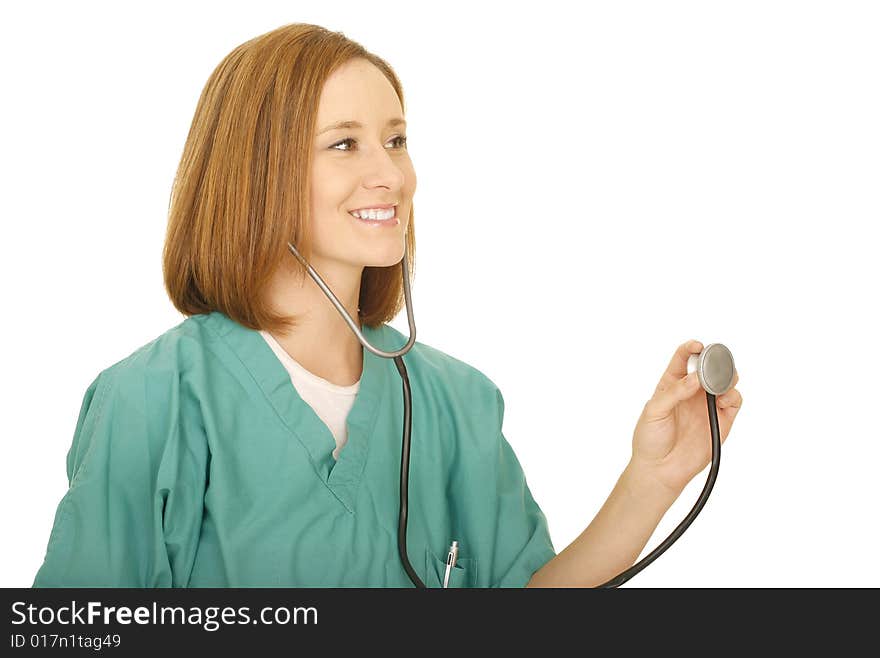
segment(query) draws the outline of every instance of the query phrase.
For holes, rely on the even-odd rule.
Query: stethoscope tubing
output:
[[[394,362],[402,379],[404,407],[402,448],[401,453],[399,496],[398,550],[402,564],[409,578],[416,588],[427,588],[408,560],[407,545],[408,495],[411,431],[411,390],[407,372],[402,356],[394,357]]]

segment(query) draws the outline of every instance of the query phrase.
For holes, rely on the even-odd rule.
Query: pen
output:
[[[448,584],[451,571],[457,561],[458,553],[458,542],[453,540],[447,556],[446,563],[445,575],[444,577],[443,588],[448,588]]]

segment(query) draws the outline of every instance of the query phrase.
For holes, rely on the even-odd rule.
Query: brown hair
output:
[[[403,89],[394,71],[386,62],[346,36],[315,25],[294,22],[242,43],[228,54],[213,71],[201,93],[172,188],[167,232],[163,253],[164,284],[174,306],[186,316],[219,311],[248,328],[282,333],[297,324],[297,318],[276,313],[267,301],[265,293],[272,274],[283,264],[307,276],[306,269],[286,246],[290,240],[308,262],[311,254],[308,218],[313,139],[318,103],[324,83],[337,67],[353,58],[364,58],[379,68],[391,83],[404,109]],[[399,263],[388,267],[365,267],[361,278],[359,319],[371,328],[394,318],[404,305],[402,270]],[[407,265],[412,279],[415,251],[413,212],[411,207],[406,237]]]

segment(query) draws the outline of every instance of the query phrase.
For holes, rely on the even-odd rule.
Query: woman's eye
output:
[[[356,140],[352,138],[347,138],[339,142],[338,142],[330,147],[331,149],[345,151],[350,151],[350,148],[342,149],[337,149],[337,147],[346,144],[352,143],[356,143]],[[397,148],[404,148],[406,144],[407,138],[404,136],[397,136],[390,141],[398,143]]]

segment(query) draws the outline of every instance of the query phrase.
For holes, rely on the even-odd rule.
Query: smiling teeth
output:
[[[395,214],[395,208],[390,208],[386,210],[378,209],[374,209],[355,211],[351,211],[350,214],[361,219],[380,220],[386,220],[392,218]]]

